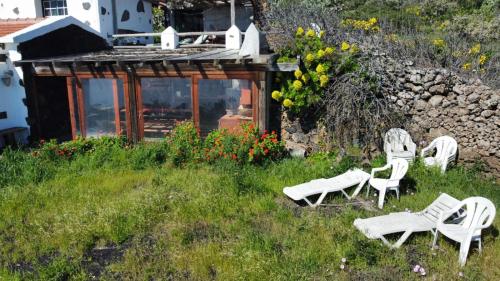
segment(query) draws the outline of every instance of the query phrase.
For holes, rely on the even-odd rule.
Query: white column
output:
[[[171,50],[176,49],[179,43],[179,37],[176,30],[172,27],[170,26],[162,32],[161,37],[161,48],[164,49],[169,49]]]
[[[226,49],[232,49],[239,50],[241,46],[242,42],[242,39],[241,32],[237,26],[233,25],[230,29],[226,31],[225,37],[225,41]]]

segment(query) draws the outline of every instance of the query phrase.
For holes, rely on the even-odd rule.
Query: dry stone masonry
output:
[[[411,61],[397,62],[382,53],[375,53],[370,61],[372,65],[380,75],[383,91],[397,107],[407,114],[409,121],[406,129],[411,133],[413,139],[421,149],[436,137],[443,135],[453,136],[459,144],[459,161],[468,164],[481,160],[486,164],[490,173],[498,177],[500,176],[500,90],[490,88],[478,80],[470,80],[464,79],[446,69],[427,69],[414,67]],[[320,129],[316,128],[310,128],[302,129],[299,121],[289,121],[286,115],[282,117],[283,137],[287,142],[289,147],[307,150],[317,150],[321,142]]]

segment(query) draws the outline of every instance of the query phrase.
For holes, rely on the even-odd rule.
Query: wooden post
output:
[[[234,26],[235,24],[235,0],[231,0],[231,26]]]

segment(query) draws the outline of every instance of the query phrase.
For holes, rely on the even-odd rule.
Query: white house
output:
[[[23,75],[21,68],[14,66],[14,62],[22,59],[22,55],[17,49],[19,44],[58,29],[71,25],[75,25],[97,34],[106,39],[110,42],[112,34],[152,32],[152,1],[139,0],[7,0],[0,0],[0,148],[6,144],[14,141],[21,142],[27,142],[29,124],[27,120],[28,114],[25,100],[26,96],[22,79]],[[150,42],[152,39],[140,39],[145,43]],[[65,43],[58,41],[55,45]]]

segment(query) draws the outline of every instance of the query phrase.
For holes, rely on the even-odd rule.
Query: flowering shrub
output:
[[[348,19],[342,20],[341,24],[345,27],[350,27],[354,29],[359,30],[371,32],[376,32],[380,31],[380,27],[379,27],[377,18],[371,18],[367,20],[362,20]]]
[[[295,33],[295,39],[292,47],[282,50],[281,57],[289,57],[284,59],[280,59],[277,61],[288,61],[294,57],[298,57],[302,58],[298,69],[291,75],[282,79],[284,77],[279,76],[276,82],[279,82],[281,86],[281,91],[277,90],[273,91],[272,98],[280,103],[287,109],[297,113],[318,103],[324,95],[325,90],[331,82],[333,78],[343,72],[350,71],[352,67],[345,67],[346,63],[352,66],[352,57],[358,52],[359,48],[354,44],[350,44],[347,42],[340,43],[339,52],[336,47],[327,45],[324,41],[325,32],[309,29],[306,31],[300,26]]]
[[[166,138],[167,144],[169,148],[170,153],[169,153],[173,163],[178,166],[185,163],[194,161],[198,161],[201,150],[202,145],[202,141],[195,126],[193,122],[188,121],[178,123],[170,135]]]
[[[224,129],[212,131],[205,139],[203,153],[205,161],[212,162],[221,159],[226,159],[242,163],[258,163],[267,160],[275,160],[283,156],[284,148],[284,143],[278,140],[277,135],[274,131],[270,133],[265,132],[261,135],[258,130],[253,124],[242,124],[243,133],[237,134],[231,133]]]

